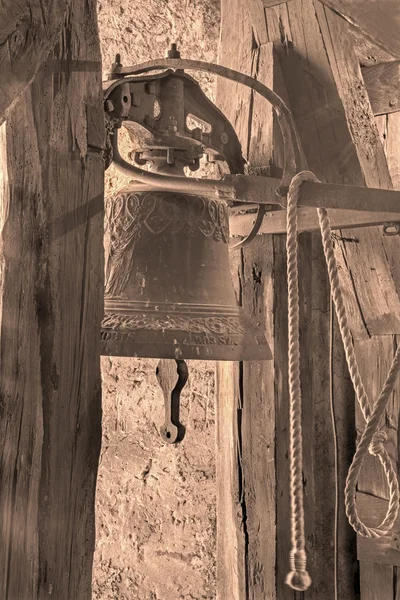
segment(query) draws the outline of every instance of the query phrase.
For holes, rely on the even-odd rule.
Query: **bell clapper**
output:
[[[158,364],[156,371],[156,375],[164,396],[165,414],[165,422],[160,428],[160,435],[165,442],[171,444],[180,442],[184,438],[185,432],[185,427],[179,422],[180,398],[180,394],[188,379],[188,368],[186,362],[181,359],[161,359]]]

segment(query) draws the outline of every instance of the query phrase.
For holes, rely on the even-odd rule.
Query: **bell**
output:
[[[262,331],[248,319],[237,302],[230,273],[228,244],[229,240],[228,208],[223,201],[194,195],[150,190],[140,191],[130,188],[121,191],[106,204],[106,235],[105,312],[102,324],[101,341],[102,355],[181,359],[242,360],[263,360],[271,358],[270,350]]]

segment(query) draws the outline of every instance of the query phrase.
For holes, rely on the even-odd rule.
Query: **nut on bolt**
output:
[[[179,58],[181,57],[180,53],[177,48],[177,44],[175,43],[171,43],[170,48],[167,52],[166,58]]]

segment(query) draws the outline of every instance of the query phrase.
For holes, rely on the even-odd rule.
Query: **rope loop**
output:
[[[384,445],[387,440],[387,434],[379,428],[379,424],[392,393],[400,370],[400,345],[398,346],[384,386],[375,404],[371,405],[360,375],[350,328],[348,322],[338,274],[338,269],[334,252],[330,222],[326,208],[317,208],[318,213],[324,252],[327,265],[331,291],[350,375],[366,424],[347,476],[345,491],[346,514],[353,529],[363,537],[379,537],[386,535],[395,522],[399,509],[399,485],[396,471]],[[297,206],[300,195],[300,188],[303,181],[320,181],[311,171],[302,171],[294,176],[289,187],[287,202],[287,266],[288,288],[289,362],[290,448],[291,545],[290,570],[285,582],[294,589],[303,591],[309,587],[311,580],[306,569],[302,469],[302,440],[300,370],[299,323]],[[368,527],[359,519],[356,504],[357,481],[365,458],[368,452],[379,459],[388,482],[389,490],[389,503],[386,516],[378,527]]]

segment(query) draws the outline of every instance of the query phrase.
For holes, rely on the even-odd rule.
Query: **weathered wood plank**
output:
[[[392,186],[386,160],[364,87],[358,63],[351,46],[346,22],[330,10],[317,3],[316,10],[332,72],[346,117],[354,148],[366,184],[370,187],[381,187],[389,190]],[[400,301],[399,296],[400,282],[393,280],[388,261],[390,260],[383,248],[382,233],[378,228],[371,228],[358,232],[359,243],[343,244],[343,250],[354,284],[354,298],[358,302],[367,331],[372,335],[397,333],[400,310]],[[351,230],[343,230],[343,237],[351,237]]]
[[[245,600],[245,539],[243,533],[243,518],[240,493],[241,481],[239,445],[238,438],[238,412],[240,404],[239,381],[239,363],[216,362],[217,396],[217,417],[216,429],[217,459],[216,464],[217,492],[217,600]]]
[[[217,499],[217,600],[247,600],[246,529],[246,519],[243,492],[243,482],[241,434],[242,400],[240,389],[240,367],[238,363],[217,363],[216,375],[217,381],[217,449],[216,453]],[[219,51],[219,62],[248,74],[252,73],[254,62],[252,29],[248,14],[241,0],[221,1],[221,33]],[[216,100],[218,105],[234,126],[246,156],[249,141],[250,112],[252,91],[219,78],[217,82]],[[231,256],[231,264],[232,276],[238,297],[240,298],[240,275],[242,267],[241,252],[236,250]]]
[[[370,39],[384,50],[391,53],[398,58],[400,58],[400,38],[398,34],[400,23],[400,7],[397,0],[370,1],[366,6],[365,0],[323,0],[321,1],[362,31],[363,35]]]
[[[398,517],[391,531],[386,535],[380,538],[367,538],[359,537],[357,546],[357,553],[359,560],[395,566],[400,566],[400,517]],[[377,526],[384,520],[388,506],[388,502],[371,494],[357,492],[357,507],[360,517],[370,526]]]
[[[0,596],[3,600],[36,599],[52,596],[61,600],[91,599],[91,576],[94,545],[94,498],[101,434],[100,326],[103,308],[103,211],[93,216],[88,209],[96,198],[101,207],[103,195],[104,164],[99,152],[87,150],[86,105],[102,109],[101,69],[75,72],[71,69],[75,60],[100,65],[100,51],[94,0],[73,0],[57,46],[50,59],[61,68],[54,74],[44,67],[10,112],[2,128],[0,159],[3,180],[0,189],[1,312],[0,317],[0,451],[3,483],[0,487],[0,563],[1,567]],[[69,77],[65,76],[65,67],[71,67]],[[53,7],[54,16],[61,9]]]
[[[360,590],[362,600],[384,600],[382,599],[393,600],[393,567],[389,565],[377,564],[370,562],[364,562],[360,564]]]
[[[372,66],[381,63],[389,62],[397,59],[393,54],[385,50],[379,46],[373,41],[365,36],[363,32],[356,26],[349,23],[349,29],[354,43],[354,47],[360,66],[365,67]]]
[[[354,228],[392,222],[400,221],[400,213],[374,213],[358,211],[349,211],[337,209],[331,209],[328,211],[332,229]],[[279,234],[286,233],[286,210],[277,210],[275,211],[267,212],[259,231],[259,234]],[[244,236],[250,231],[255,219],[255,214],[243,214],[239,215],[233,213],[230,219],[230,235],[234,237],[237,236]],[[313,208],[300,208],[298,211],[298,232],[320,230],[317,211]]]
[[[400,111],[400,61],[394,61],[367,67],[362,69],[362,74],[363,78],[374,115],[380,115]]]
[[[362,589],[366,590],[366,598],[384,597],[382,589],[391,588],[393,597],[398,598],[399,594],[397,579],[397,568],[390,565],[397,565],[400,545],[398,540],[400,527],[397,523],[388,535],[373,541],[358,537],[358,555],[360,560]],[[398,338],[390,336],[356,342],[356,350],[362,377],[371,401],[375,402],[384,382],[398,342]],[[368,524],[374,524],[377,520],[381,521],[387,509],[387,503],[381,499],[388,498],[388,487],[379,462],[368,456],[360,475],[358,486],[360,492],[368,492],[358,499],[359,512]],[[388,164],[395,188],[400,188],[397,175],[400,163],[400,155],[398,151],[399,113],[394,113],[377,119],[383,139]],[[398,380],[385,412],[383,422],[388,438],[386,447],[394,464],[398,464],[398,440],[400,404],[400,383]],[[357,432],[359,437],[365,425],[359,407],[357,407]],[[394,251],[396,241],[390,237],[384,237],[384,244],[392,245],[390,251]],[[398,261],[394,260],[391,264],[391,268],[396,270]]]
[[[242,458],[242,467],[244,478],[244,498],[246,510],[248,595],[253,600],[276,599],[276,553],[275,549],[276,529],[275,424],[274,379],[274,361],[243,362],[242,383],[243,404],[241,436]],[[242,266],[241,295],[242,306],[265,333],[272,348],[274,339],[273,314],[274,291],[271,277],[273,268],[273,238],[264,236],[241,250]],[[268,164],[275,163],[274,143],[277,125],[270,105],[254,95],[251,106],[251,125],[248,152],[249,169],[262,169]],[[277,60],[272,43],[260,45],[257,51],[257,59],[254,63],[253,76],[275,90],[279,75],[276,70]]]
[[[251,23],[256,43],[258,46],[267,42],[267,32],[265,18],[263,0],[242,0],[243,10],[247,10],[249,14],[249,18]]]
[[[62,0],[54,2],[35,0],[31,2],[25,1],[16,3],[11,0],[7,0],[0,5],[0,124],[4,119],[7,112],[13,107],[20,96],[32,81],[56,43],[65,19],[71,0]],[[91,68],[95,71],[101,69],[101,63],[97,58]],[[80,67],[84,70],[88,69],[87,65]],[[60,64],[55,68],[60,70]]]
[[[329,403],[329,365],[328,361],[329,319],[329,291],[325,263],[321,247],[320,234],[300,235],[301,328],[304,449],[305,513],[309,571],[314,583],[303,596],[308,599],[334,597],[334,576],[333,538],[335,477],[333,440]],[[344,183],[352,183],[351,142],[343,113],[340,109],[334,82],[328,76],[330,69],[312,2],[293,0],[289,3],[266,10],[268,33],[278,52],[289,97],[289,105],[295,119],[309,166],[320,179]],[[333,343],[334,351],[334,365],[333,386],[339,444],[339,499],[343,498],[344,483],[354,446],[354,397],[348,377],[340,338],[335,326]],[[339,582],[339,598],[356,598],[354,582],[356,561],[355,536],[346,522],[343,502],[340,502],[338,515],[340,531],[338,550]],[[284,589],[283,579],[288,567],[284,564],[287,548],[283,548],[283,536],[278,535],[277,564],[278,597],[291,598]],[[276,385],[280,384],[279,396],[288,392],[281,383],[287,369],[283,362],[283,348],[287,333],[279,333],[280,343],[275,337],[275,362],[278,348],[281,362],[281,376],[276,372]],[[278,477],[278,524],[283,516],[279,509],[279,502],[288,492]],[[277,439],[284,437],[285,425],[283,419],[277,431]],[[275,309],[279,315],[284,300],[282,291]],[[275,272],[284,270],[283,258],[279,264],[275,255]],[[282,455],[277,462],[277,472],[284,461]],[[275,325],[276,334],[285,328]],[[346,157],[342,154],[345,147]]]

